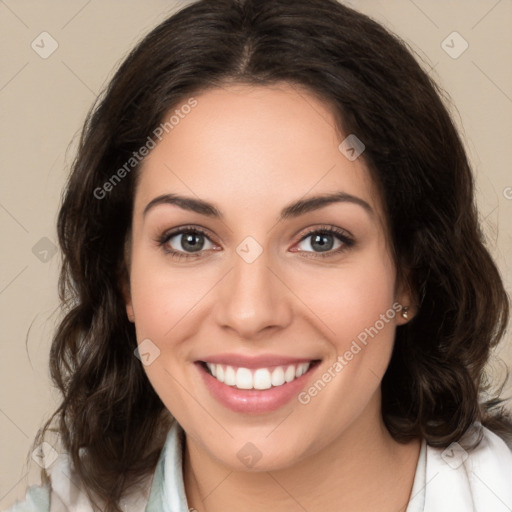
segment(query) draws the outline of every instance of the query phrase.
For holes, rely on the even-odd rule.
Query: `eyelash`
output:
[[[333,235],[339,239],[343,245],[334,251],[329,251],[322,253],[313,253],[315,258],[324,258],[331,257],[349,249],[355,245],[355,241],[348,235],[346,231],[341,229],[330,226],[321,226],[312,229],[306,232],[297,243],[300,243],[312,235],[316,234],[327,235]],[[180,260],[201,257],[201,251],[195,254],[169,249],[166,245],[170,239],[178,235],[186,233],[199,234],[204,236],[211,241],[207,233],[199,227],[185,226],[163,234],[155,240],[165,253],[174,259]],[[311,251],[295,251],[301,253],[311,253]]]

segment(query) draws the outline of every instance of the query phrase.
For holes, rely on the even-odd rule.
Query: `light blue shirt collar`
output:
[[[146,508],[146,512],[189,512],[184,485],[183,473],[182,468],[185,437],[184,431],[177,421],[174,421],[170,429],[163,449],[160,456],[154,476],[149,498]]]

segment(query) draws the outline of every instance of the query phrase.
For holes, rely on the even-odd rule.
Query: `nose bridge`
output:
[[[285,292],[285,287],[269,268],[272,264],[269,255],[255,240],[248,237],[237,248],[233,256],[233,269],[222,283],[222,289],[217,306],[217,320],[222,327],[230,327],[238,332],[240,336],[248,339],[254,336],[260,331],[268,327],[283,327],[290,321],[291,315]]]

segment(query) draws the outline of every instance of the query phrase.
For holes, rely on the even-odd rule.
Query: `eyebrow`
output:
[[[298,200],[286,206],[280,213],[279,221],[285,220],[298,217],[306,213],[322,208],[335,203],[351,203],[362,207],[371,217],[375,212],[367,202],[360,198],[344,192],[334,192],[336,193],[324,194]],[[224,217],[221,211],[211,203],[203,200],[190,197],[181,196],[176,194],[165,194],[156,197],[147,204],[143,212],[143,218],[153,208],[159,205],[166,204],[176,205],[182,209],[193,212],[213,218],[223,219]]]

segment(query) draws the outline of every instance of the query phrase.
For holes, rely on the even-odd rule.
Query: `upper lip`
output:
[[[231,366],[252,369],[266,367],[293,365],[315,361],[315,358],[300,358],[282,355],[272,354],[264,354],[257,356],[250,356],[238,354],[218,354],[206,357],[199,361],[215,364],[223,364]]]

